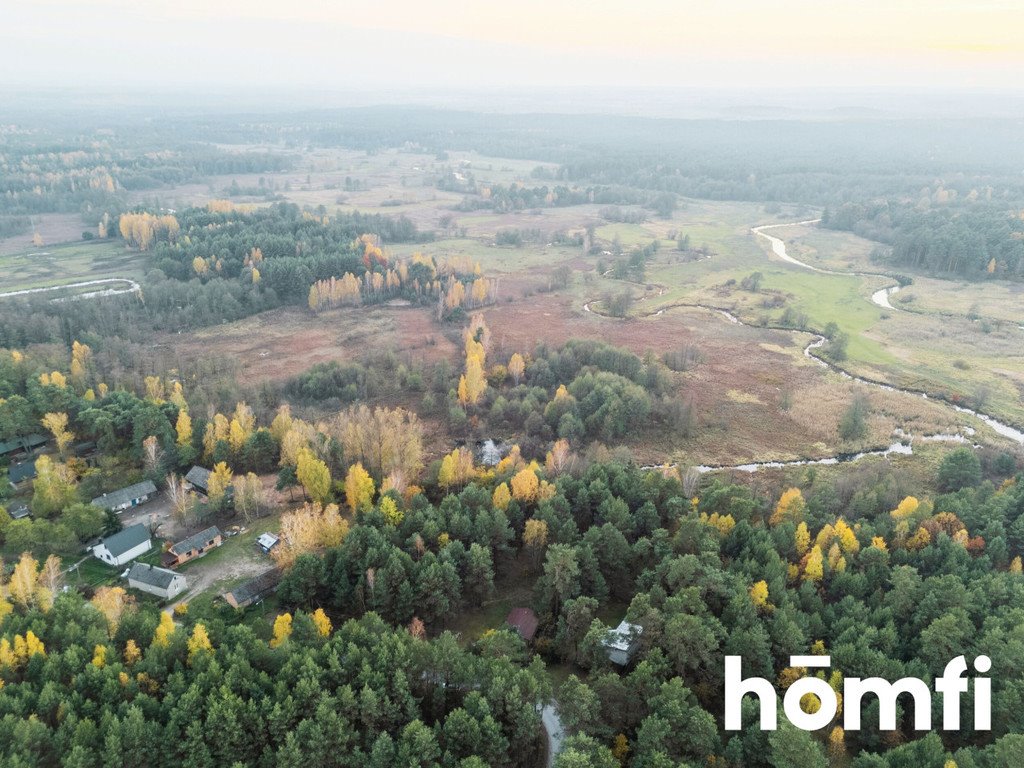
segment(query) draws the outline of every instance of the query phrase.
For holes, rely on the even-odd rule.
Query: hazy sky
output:
[[[552,86],[902,86],[1019,88],[1024,74],[1024,0],[508,0],[499,4],[478,0],[95,0],[0,0],[0,86],[84,86],[89,88],[231,86],[319,89],[402,88],[425,86],[485,88]]]

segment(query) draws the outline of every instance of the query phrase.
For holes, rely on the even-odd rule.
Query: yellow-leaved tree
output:
[[[523,539],[524,545],[529,553],[532,562],[534,566],[538,565],[540,561],[548,539],[548,527],[546,521],[530,518],[525,523]]]
[[[539,479],[536,473],[532,467],[526,467],[518,472],[512,477],[511,484],[511,490],[513,498],[520,502],[529,503],[537,499],[539,488]]]
[[[803,556],[808,551],[810,544],[810,535],[809,530],[805,522],[801,521],[797,527],[795,534],[795,547],[798,555]]]
[[[68,420],[68,414],[61,412],[51,412],[45,414],[41,420],[42,424],[54,437],[59,453],[64,456],[67,446],[74,440],[74,434],[67,430]]]
[[[292,617],[290,613],[285,613],[277,616],[273,626],[273,636],[269,644],[271,648],[277,648],[287,641],[292,632]]]
[[[503,482],[495,488],[492,497],[492,504],[494,508],[501,511],[505,511],[511,502],[512,498],[508,484]]]
[[[824,558],[823,553],[820,547],[815,545],[810,551],[808,556],[803,575],[804,580],[818,583],[823,579],[824,565]]]
[[[508,374],[512,377],[514,384],[518,386],[521,382],[525,369],[525,361],[521,354],[515,352],[510,359],[507,368]]]
[[[171,614],[165,611],[161,611],[159,624],[154,634],[152,645],[156,647],[167,647],[175,632],[176,628]]]
[[[797,488],[789,488],[782,495],[770,519],[770,525],[776,525],[788,520],[797,522],[802,519],[806,505],[801,491]]]
[[[190,446],[192,442],[193,432],[192,421],[188,411],[184,409],[180,409],[176,421],[176,433],[177,437],[176,442],[178,446],[184,448]]]
[[[380,500],[378,507],[382,515],[390,526],[396,527],[401,524],[404,518],[404,513],[398,508],[397,504],[393,498],[389,496],[383,496]]]
[[[372,506],[375,489],[375,484],[373,479],[365,469],[362,464],[357,462],[349,468],[345,482],[346,501],[350,509],[354,513]]]
[[[324,503],[330,495],[331,476],[327,465],[322,461],[308,448],[303,448],[299,453],[297,458],[296,475],[306,494],[311,500],[317,503]]]
[[[188,658],[188,664],[191,666],[199,655],[213,652],[213,647],[204,624],[198,623],[194,626],[192,634],[187,642]]]
[[[318,633],[323,637],[328,636],[332,630],[332,623],[322,608],[317,608],[311,616],[314,625],[317,629]]]
[[[343,541],[349,530],[348,522],[342,518],[336,504],[330,504],[324,507],[317,503],[306,503],[301,508],[282,514],[279,533],[280,543],[271,551],[275,561],[282,567],[287,568],[291,566],[299,555],[323,548],[337,546]]]
[[[108,629],[108,636],[113,637],[119,626],[123,615],[133,603],[132,599],[122,587],[101,586],[96,590],[90,602],[92,606],[98,610],[106,620]]]
[[[917,510],[919,506],[919,500],[912,496],[907,496],[899,503],[896,509],[891,512],[891,516],[895,519],[900,520],[906,519],[913,515]]]
[[[769,590],[766,580],[760,580],[752,585],[749,591],[751,600],[756,607],[762,610],[770,610],[771,606],[769,602]]]
[[[213,504],[218,504],[224,499],[228,489],[231,485],[233,478],[233,474],[231,470],[225,462],[219,462],[214,467],[209,476],[207,490],[209,499]]]

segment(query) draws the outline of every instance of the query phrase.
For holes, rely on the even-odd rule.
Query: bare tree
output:
[[[191,506],[191,494],[184,478],[179,476],[174,473],[170,473],[166,478],[167,488],[167,495],[171,502],[172,511],[176,519],[185,524],[187,523]]]
[[[680,468],[679,473],[684,495],[688,498],[693,498],[696,494],[699,486],[700,474],[696,467],[689,467],[684,470]]]

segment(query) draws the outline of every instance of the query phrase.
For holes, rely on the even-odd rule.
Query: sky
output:
[[[0,87],[18,89],[62,87],[81,89],[299,88],[304,90],[529,89],[577,87],[610,88],[845,88],[1020,89],[1024,72],[1024,0],[507,0],[498,4],[481,0],[137,0],[0,0]]]

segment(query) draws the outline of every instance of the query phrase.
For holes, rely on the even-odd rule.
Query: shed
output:
[[[152,482],[147,480],[103,495],[92,500],[91,504],[110,511],[119,512],[141,504],[148,500],[157,491],[156,487]]]
[[[152,545],[149,531],[144,524],[134,524],[111,536],[101,539],[99,543],[92,548],[94,556],[111,565],[118,566],[127,563],[151,549]]]
[[[35,462],[31,461],[26,461],[21,463],[11,464],[8,469],[8,474],[10,482],[13,486],[17,486],[26,481],[33,480],[36,476],[36,471]]]
[[[282,576],[280,569],[273,567],[253,579],[242,584],[229,592],[224,593],[223,597],[228,604],[237,609],[245,608],[259,601],[276,590]]]
[[[620,666],[626,666],[631,662],[638,648],[643,628],[639,625],[629,623],[624,620],[613,630],[609,630],[603,643],[610,661]]]
[[[170,567],[176,566],[202,556],[211,549],[221,546],[223,539],[222,533],[217,526],[211,526],[182,540],[170,546],[163,556],[162,561],[163,565]]]
[[[199,466],[193,466],[186,474],[184,479],[192,489],[196,490],[206,495],[208,491],[209,478],[212,471]]]
[[[257,543],[265,553],[269,553],[279,542],[280,540],[277,535],[270,533],[263,533],[256,539]]]
[[[531,642],[535,635],[538,627],[539,621],[535,612],[529,608],[519,607],[511,610],[506,618],[506,622],[525,642]]]
[[[128,571],[127,578],[130,587],[167,599],[171,599],[184,591],[187,586],[186,577],[182,574],[166,569],[142,563],[134,563]]]

